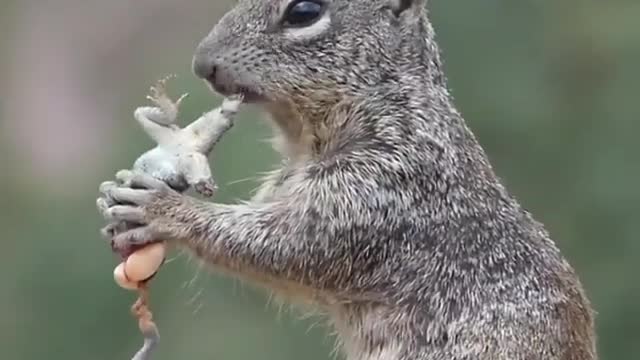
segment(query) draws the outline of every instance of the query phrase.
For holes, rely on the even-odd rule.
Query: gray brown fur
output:
[[[142,186],[134,200],[117,189],[103,195],[113,203],[131,201],[145,213],[142,225],[113,236],[116,246],[171,239],[217,268],[317,306],[329,315],[349,360],[597,360],[592,309],[577,276],[544,229],[501,184],[483,150],[457,110],[448,91],[437,44],[422,0],[327,0],[331,21],[329,29],[304,40],[286,35],[277,23],[286,0],[241,0],[199,45],[193,63],[197,75],[208,78],[223,93],[242,91],[261,96],[279,135],[285,166],[270,177],[252,202],[230,205],[213,204],[187,197],[141,175],[123,182],[125,186]]]

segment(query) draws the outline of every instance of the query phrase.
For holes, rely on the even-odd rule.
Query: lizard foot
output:
[[[159,111],[155,111],[148,114],[149,119],[159,124],[166,125],[174,124],[176,122],[179,110],[179,107],[182,102],[189,94],[185,93],[178,98],[178,100],[174,101],[170,98],[167,92],[167,83],[170,79],[175,78],[175,75],[170,75],[157,81],[155,85],[150,88],[150,93],[147,97],[147,99],[154,103]]]

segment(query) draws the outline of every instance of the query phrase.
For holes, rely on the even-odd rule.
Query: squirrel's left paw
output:
[[[100,187],[101,196],[97,201],[97,205],[104,218],[111,224],[102,229],[102,234],[110,240],[114,251],[121,254],[130,252],[134,248],[154,242],[172,240],[176,237],[170,230],[170,220],[167,216],[167,212],[172,208],[179,205],[183,200],[183,196],[169,187],[165,183],[150,176],[125,170],[118,173],[116,182],[105,182]]]

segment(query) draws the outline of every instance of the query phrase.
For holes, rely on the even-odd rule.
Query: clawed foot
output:
[[[176,122],[180,104],[188,95],[188,93],[181,95],[175,103],[168,95],[166,86],[168,81],[176,76],[171,75],[157,81],[155,85],[150,88],[150,93],[146,98],[156,105],[155,111],[151,111],[147,116],[150,120],[162,125],[170,125]]]
[[[217,189],[217,187],[213,180],[208,180],[210,181],[201,181],[193,185],[194,190],[200,194],[206,197],[210,197],[214,194]]]

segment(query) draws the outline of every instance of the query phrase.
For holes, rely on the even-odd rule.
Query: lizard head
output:
[[[193,57],[193,69],[196,75],[205,80],[218,92],[224,95],[243,93],[246,101],[263,103],[276,102],[311,103],[327,103],[371,89],[385,82],[398,82],[423,76],[431,65],[439,66],[438,50],[433,41],[433,32],[426,15],[425,0],[239,0],[233,9],[226,13],[198,46]]]

